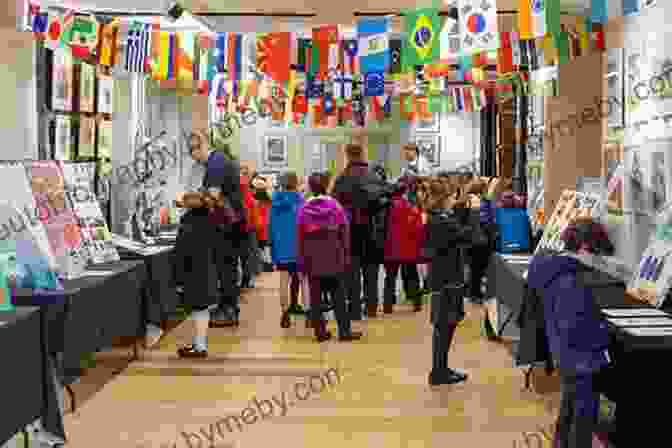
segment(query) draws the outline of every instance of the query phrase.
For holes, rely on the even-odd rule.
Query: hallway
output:
[[[559,394],[540,395],[524,390],[521,371],[514,366],[506,345],[489,342],[481,334],[482,307],[467,304],[467,317],[458,330],[449,364],[470,374],[467,383],[430,389],[426,382],[431,360],[431,332],[427,308],[421,313],[413,313],[408,305],[397,306],[396,313],[354,326],[366,332],[362,342],[315,344],[301,317],[296,319],[289,331],[279,328],[278,274],[261,274],[256,287],[243,298],[240,329],[210,329],[208,360],[177,360],[175,352],[177,345],[188,342],[185,323],[171,331],[154,350],[145,353],[143,360],[132,363],[89,399],[78,405],[77,413],[64,416],[70,448],[208,448],[284,446],[295,448],[363,447],[410,448],[465,446],[506,448],[523,445],[523,432],[535,432],[551,423]],[[295,398],[307,394],[308,387],[296,386],[311,376],[324,376],[328,369],[336,369],[340,382],[331,374],[322,393],[313,392],[305,402]],[[273,401],[274,416],[259,420],[253,411],[244,411],[254,398]],[[100,354],[100,370],[118,361],[119,353]],[[86,377],[75,389],[82,392],[93,379]],[[289,408],[284,416],[280,415],[285,397]],[[192,433],[188,444],[181,432]],[[314,380],[316,391],[320,383]]]

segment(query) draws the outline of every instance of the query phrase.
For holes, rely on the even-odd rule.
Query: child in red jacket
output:
[[[387,224],[387,232],[384,251],[385,269],[384,294],[384,314],[392,313],[396,298],[396,281],[400,268],[405,293],[407,298],[413,302],[415,311],[420,311],[422,305],[421,298],[420,281],[417,264],[422,262],[421,257],[421,250],[425,237],[424,227],[421,210],[410,202],[405,196],[407,185],[401,182],[394,194],[391,207],[388,213]]]

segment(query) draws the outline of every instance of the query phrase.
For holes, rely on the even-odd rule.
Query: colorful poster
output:
[[[110,262],[119,260],[119,256],[115,246],[93,189],[95,165],[92,161],[85,163],[66,163],[61,166],[69,204],[71,206],[80,228],[83,241],[83,246],[88,254],[90,264],[96,264]]]
[[[672,264],[669,259],[672,254],[672,242],[654,239],[642,255],[639,266],[628,285],[628,289],[633,295],[650,304],[657,307],[661,306],[672,285]]]
[[[44,225],[51,249],[55,257],[59,274],[65,278],[75,278],[83,272],[87,263],[87,257],[82,247],[81,232],[74,213],[66,199],[64,180],[58,161],[33,161],[26,164],[26,169],[38,211],[37,216]]]

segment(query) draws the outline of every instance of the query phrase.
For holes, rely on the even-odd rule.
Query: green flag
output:
[[[406,71],[410,70],[417,65],[424,65],[433,63],[439,59],[440,55],[439,35],[441,28],[441,23],[438,8],[423,8],[405,12],[405,36],[402,60]]]
[[[546,32],[552,35],[558,34],[562,31],[560,23],[560,0],[546,0],[546,19]]]
[[[569,60],[569,49],[568,32],[564,31],[553,35],[555,45],[558,51],[558,59],[559,57],[558,65],[566,64]]]

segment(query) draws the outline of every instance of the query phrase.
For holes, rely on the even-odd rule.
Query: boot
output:
[[[332,336],[330,332],[326,329],[326,321],[322,319],[312,323],[315,330],[315,336],[318,343],[324,342],[329,340]]]
[[[377,315],[378,304],[369,304],[367,307],[367,317],[370,319],[375,318]]]

